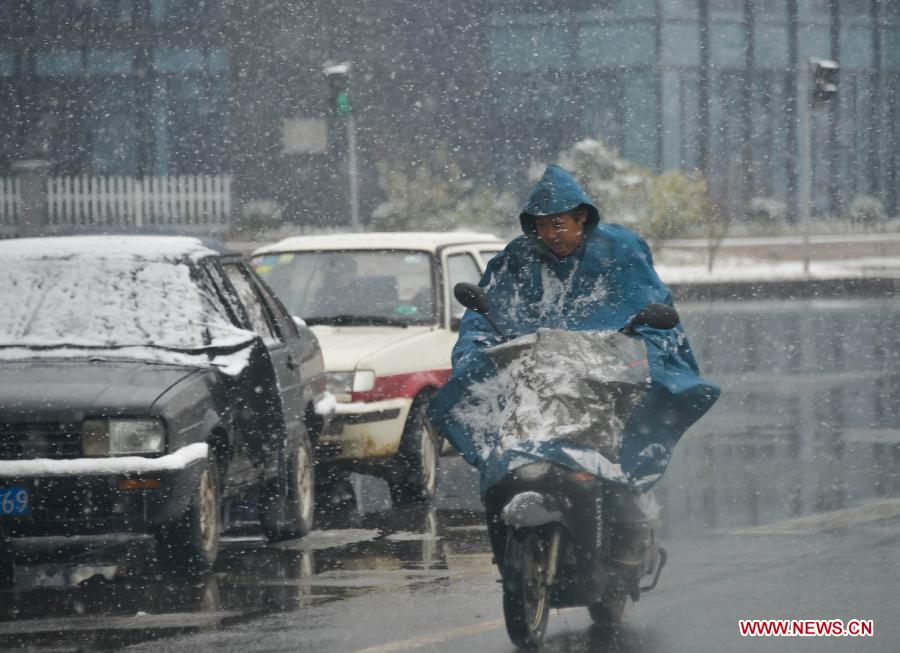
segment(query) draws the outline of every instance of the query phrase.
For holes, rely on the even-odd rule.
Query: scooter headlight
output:
[[[552,466],[549,462],[541,462],[537,463],[529,464],[517,469],[515,473],[517,479],[525,481],[536,481],[541,479],[547,475],[550,471]]]

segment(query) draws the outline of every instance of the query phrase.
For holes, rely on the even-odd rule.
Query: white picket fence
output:
[[[46,212],[45,223],[49,232],[82,226],[169,227],[201,233],[220,234],[230,229],[232,205],[230,174],[136,178],[119,176],[89,176],[49,177],[47,181]],[[0,182],[0,231],[9,235],[15,235],[21,200],[19,186],[16,179],[2,178]]]

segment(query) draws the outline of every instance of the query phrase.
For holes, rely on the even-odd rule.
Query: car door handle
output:
[[[297,363],[294,360],[293,356],[289,355],[286,360],[286,367],[289,369],[297,369],[298,367]]]

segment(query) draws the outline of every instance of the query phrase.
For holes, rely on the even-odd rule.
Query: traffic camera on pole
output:
[[[813,104],[828,102],[837,96],[838,86],[839,65],[836,61],[824,59],[811,59],[810,64],[812,72],[812,100]]]
[[[330,111],[334,111],[338,116],[347,116],[351,113],[351,108],[349,96],[351,63],[347,62],[342,63],[327,65],[323,69],[323,73],[326,79],[328,86]]]

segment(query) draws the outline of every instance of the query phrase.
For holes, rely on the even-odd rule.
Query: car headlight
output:
[[[357,370],[354,376],[352,388],[353,392],[366,392],[370,391],[374,388],[376,376],[373,370]]]
[[[374,389],[376,374],[371,370],[358,370],[354,372],[328,372],[327,375],[326,389],[331,393],[337,395],[341,394],[346,395],[355,392],[366,392]]]
[[[352,391],[354,372],[326,372],[326,390],[334,395],[343,395],[350,394]]]
[[[164,452],[166,437],[165,423],[158,419],[93,419],[84,421],[82,425],[82,450],[84,456],[96,456],[159,453]]]

